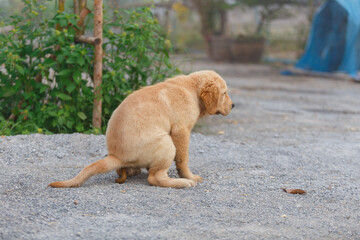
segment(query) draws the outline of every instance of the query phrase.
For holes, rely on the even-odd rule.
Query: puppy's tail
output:
[[[113,156],[108,156],[96,162],[91,164],[83,169],[78,175],[71,179],[66,181],[61,181],[50,183],[48,186],[56,188],[77,187],[81,186],[87,179],[94,175],[104,173],[121,168],[122,166],[122,161],[117,158]]]

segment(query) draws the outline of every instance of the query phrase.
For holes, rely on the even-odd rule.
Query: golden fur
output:
[[[198,119],[207,115],[217,114],[228,115],[234,105],[228,95],[225,81],[214,71],[199,71],[186,76],[182,75],[171,78],[163,82],[137,90],[126,98],[113,113],[109,121],[106,136],[108,151],[108,156],[84,168],[77,176],[70,180],[59,182],[54,182],[48,185],[54,187],[78,187],[90,177],[96,174],[117,170],[120,177],[115,181],[121,183],[125,182],[127,176],[139,173],[141,168],[147,168],[149,172],[148,179],[149,184],[155,186],[181,188],[195,186],[197,182],[203,181],[201,177],[192,173],[188,167],[189,155],[189,143],[191,131]],[[176,179],[168,177],[168,170],[174,160],[180,177]]]

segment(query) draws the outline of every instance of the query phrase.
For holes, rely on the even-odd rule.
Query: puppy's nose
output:
[[[235,104],[232,104],[231,107],[234,108],[235,106]]]

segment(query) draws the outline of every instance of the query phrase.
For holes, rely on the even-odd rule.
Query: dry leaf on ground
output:
[[[282,188],[283,190],[284,191],[291,194],[304,194],[307,192],[301,189],[290,189]]]

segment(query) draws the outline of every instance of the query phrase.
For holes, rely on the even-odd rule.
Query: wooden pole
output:
[[[102,8],[103,2],[102,0],[94,0],[94,38],[100,38],[100,44],[95,45],[94,68],[94,95],[93,114],[92,123],[94,128],[101,128],[102,103],[101,84],[102,86],[102,59],[103,55],[102,48],[102,44],[103,22],[103,12]]]

